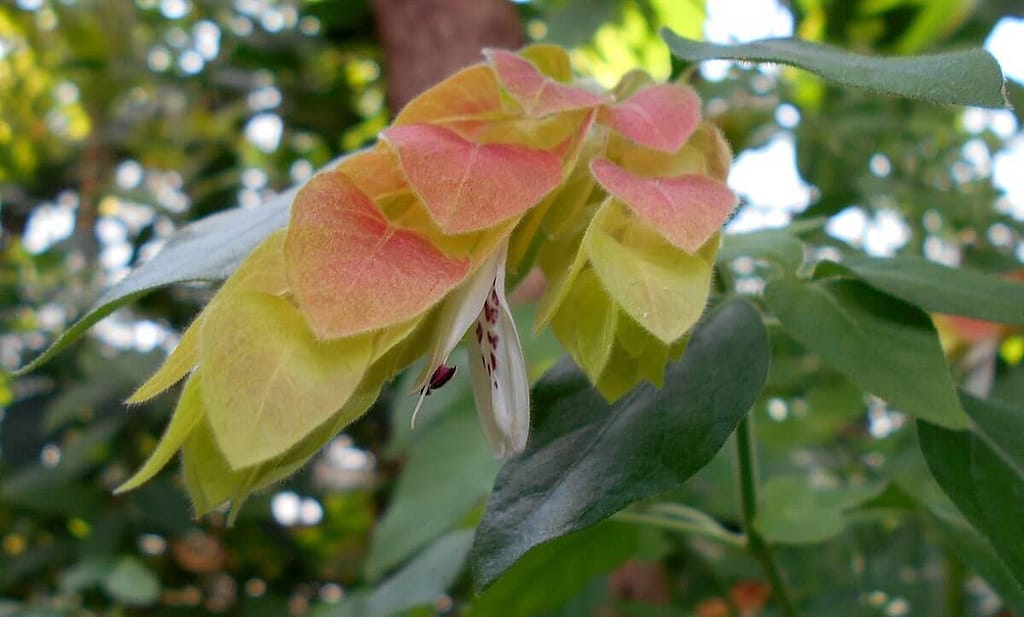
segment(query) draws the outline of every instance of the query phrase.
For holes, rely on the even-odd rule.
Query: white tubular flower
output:
[[[448,355],[471,328],[469,360],[474,395],[482,429],[497,459],[506,458],[522,452],[528,439],[530,418],[529,382],[525,360],[515,324],[505,296],[506,263],[508,246],[505,241],[473,275],[444,302],[439,318],[439,331],[428,362],[417,384],[420,398],[413,413],[413,423],[426,396],[449,381],[456,370],[447,364]]]

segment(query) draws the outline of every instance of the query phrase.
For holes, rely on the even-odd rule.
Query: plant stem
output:
[[[707,528],[712,528],[720,530],[725,533],[735,536],[739,538],[743,538],[742,534],[733,534],[720,525],[717,520],[702,511],[685,505],[680,503],[669,502],[651,503],[645,507],[644,512],[655,514],[659,514],[689,521]]]
[[[613,520],[629,523],[639,524],[666,529],[683,533],[697,535],[716,540],[728,545],[743,548],[746,544],[744,537],[720,528],[714,528],[673,517],[652,513],[638,511],[624,510],[614,515]]]
[[[749,415],[741,420],[736,430],[737,476],[741,505],[742,522],[747,539],[747,545],[750,552],[761,564],[774,590],[774,596],[786,617],[798,617],[798,613],[792,600],[788,587],[774,558],[772,548],[760,534],[754,523],[758,508],[756,456],[753,443],[751,419]]]
[[[966,569],[962,562],[952,553],[947,551],[945,557],[946,573],[945,600],[947,617],[964,617],[966,613],[966,600],[964,592],[964,585],[966,574]]]

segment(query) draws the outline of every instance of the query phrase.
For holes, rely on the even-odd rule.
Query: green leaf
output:
[[[979,48],[938,54],[907,57],[881,57],[858,54],[833,47],[793,38],[766,39],[742,44],[728,45],[696,41],[681,37],[663,28],[661,34],[673,54],[683,60],[694,62],[716,59],[736,60],[749,62],[787,64],[812,72],[828,80],[847,86],[863,88],[877,92],[938,103],[1000,108],[1008,107],[1004,89],[1004,80],[999,65],[989,53]]]
[[[546,14],[552,43],[568,46],[580,46],[586,44],[605,23],[620,21],[624,0],[570,0],[553,5],[543,5],[547,7],[557,7]]]
[[[91,514],[101,510],[101,496],[93,486],[80,483],[70,483],[68,477],[56,471],[38,465],[26,467],[11,474],[0,483],[0,498],[4,503],[23,508],[32,512],[49,515],[81,516],[85,514]]]
[[[843,377],[828,371],[818,371],[813,382],[803,391],[802,402],[790,401],[785,418],[779,420],[769,414],[767,409],[771,401],[763,401],[758,407],[762,412],[755,423],[760,442],[779,452],[787,452],[796,447],[811,445],[824,445],[833,442],[838,434],[852,424],[863,422],[864,412],[863,389]],[[773,359],[773,371],[782,365],[777,354]]]
[[[107,556],[95,556],[89,555],[60,573],[59,585],[62,592],[69,594],[78,592],[101,584],[107,577],[113,566],[112,559]]]
[[[757,398],[766,377],[769,355],[767,338],[760,315],[744,300],[733,300],[711,312],[696,328],[683,359],[669,366],[663,390],[644,384],[610,406],[578,371],[566,362],[549,372],[536,387],[533,396],[536,421],[526,453],[503,466],[471,552],[476,581],[486,588],[532,547],[598,523],[632,502],[674,489],[711,460]]]
[[[24,465],[4,474],[0,483],[0,501],[21,506],[37,512],[53,515],[62,514],[87,518],[99,510],[102,502],[101,496],[91,484],[75,481],[106,462],[108,449],[122,426],[123,417],[114,416],[100,419],[74,433],[74,439],[65,438],[61,444],[61,460],[55,467],[46,467],[39,463]]]
[[[873,484],[861,486],[849,486],[831,489],[813,487],[801,476],[788,475],[774,477],[765,484],[761,497],[762,507],[755,523],[764,537],[771,542],[795,544],[816,543],[825,541],[841,533],[848,523],[845,512],[880,494],[885,488],[885,484]]]
[[[155,573],[136,557],[126,556],[118,560],[102,584],[105,591],[112,598],[123,604],[138,606],[153,604],[159,599],[160,591],[160,582]]]
[[[454,581],[466,559],[472,540],[472,530],[466,529],[453,532],[439,538],[413,560],[397,574],[380,585],[369,598],[366,612],[360,614],[368,617],[375,615],[391,615],[416,606],[431,605]]]
[[[422,606],[429,606],[450,587],[464,564],[472,539],[472,530],[467,529],[452,532],[439,538],[407,564],[403,569],[377,587],[370,593],[351,597],[333,607],[320,609],[314,612],[312,617],[389,617]]]
[[[1018,475],[1024,476],[1024,410],[1003,402],[982,400],[962,391],[960,395],[962,404],[975,424],[974,428],[1007,462],[1018,470]]]
[[[369,579],[376,579],[437,537],[454,526],[487,497],[498,469],[486,440],[482,439],[471,391],[465,387],[463,397],[451,409],[419,435],[409,451],[403,471],[389,500],[388,510],[375,528],[369,553],[365,563],[365,571]],[[397,419],[401,422],[408,422],[405,416]]]
[[[950,268],[919,257],[905,256],[883,259],[861,256],[845,257],[842,264],[873,287],[930,311],[967,316],[988,321],[1017,324],[1024,324],[1024,283],[1013,282],[970,270]]]
[[[941,541],[947,545],[959,559],[979,573],[997,592],[1005,603],[1019,613],[1024,610],[1024,586],[1003,561],[999,558],[989,542],[955,511],[933,509],[928,510],[928,519],[938,532]]]
[[[989,539],[992,545],[1020,583],[1024,584],[1024,546],[1021,542],[1020,526],[1024,516],[1024,479],[978,436],[966,431],[953,431],[919,421],[918,426],[921,445],[930,469],[941,486],[975,528]]]
[[[199,347],[199,333],[203,315],[199,315],[184,331],[178,343],[160,367],[127,399],[126,404],[142,403],[156,396],[170,388],[177,383],[195,367],[198,361]]]
[[[919,441],[928,465],[938,483],[975,528],[987,538],[1020,584],[1024,587],[1024,545],[1021,541],[1021,522],[1024,518],[1024,462],[1020,427],[1024,422],[1024,412],[965,396],[962,402],[976,424],[975,431],[952,431],[924,422],[918,422]],[[1002,435],[1009,430],[1011,435]]]
[[[633,556],[638,546],[638,528],[620,523],[607,522],[588,529],[567,535],[537,547],[529,552],[492,586],[474,600],[467,617],[532,617],[545,611],[559,607],[597,576],[609,572]]]
[[[288,290],[284,272],[283,247],[287,231],[282,229],[269,236],[251,252],[232,274],[217,295],[222,296],[237,292],[250,291],[273,295],[284,295]],[[182,335],[178,344],[157,371],[150,376],[127,400],[129,404],[140,403],[158,395],[178,382],[197,365],[200,353],[200,331],[210,309],[205,309],[195,318]]]
[[[814,282],[775,280],[766,285],[764,299],[791,336],[860,386],[887,400],[902,411],[952,428],[966,427],[967,419],[959,404],[952,380],[935,330],[928,316],[918,308],[886,295],[856,280],[840,279]]]
[[[133,271],[121,281],[104,292],[88,311],[41,354],[19,370],[16,374],[25,374],[44,364],[83,335],[90,327],[119,308],[163,286],[190,281],[216,281],[226,279],[258,244],[273,232],[287,225],[291,202],[298,191],[297,187],[274,198],[259,208],[234,208],[196,221],[178,230],[159,253]]]
[[[718,262],[724,264],[741,257],[751,257],[769,262],[783,268],[784,272],[795,273],[803,263],[804,257],[804,247],[802,242],[795,236],[787,230],[775,229],[770,229],[741,234],[728,234],[723,237],[723,244],[718,253]]]
[[[936,481],[923,458],[917,450],[909,450],[899,457],[889,469],[891,480],[889,492],[896,494],[903,494],[926,515],[927,521],[937,531],[940,541],[947,545],[957,557],[980,574],[998,593],[1003,601],[1019,612],[1024,612],[1024,586],[997,554],[989,541],[964,518]]]

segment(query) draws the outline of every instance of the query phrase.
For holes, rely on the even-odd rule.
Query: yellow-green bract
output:
[[[292,473],[336,433],[364,413],[387,382],[421,356],[428,359],[417,385],[421,397],[451,377],[447,358],[463,338],[469,341],[472,380],[483,430],[497,457],[520,453],[528,440],[530,407],[526,364],[506,297],[506,271],[518,276],[538,266],[548,280],[534,327],[549,325],[605,397],[615,400],[643,379],[660,385],[667,361],[683,352],[687,334],[706,306],[721,226],[736,204],[724,182],[731,155],[717,128],[701,119],[699,98],[687,85],[655,83],[635,73],[611,92],[596,91],[573,79],[566,53],[556,46],[541,45],[514,52],[489,49],[486,62],[465,69],[411,101],[374,146],[313,177],[296,195],[287,229],[271,235],[248,257],[189,328],[163,367],[129,399],[137,404],[188,378],[176,411],[152,457],[120,490],[132,489],[156,474],[180,448],[188,487],[199,515],[232,500],[235,509],[252,492]]]

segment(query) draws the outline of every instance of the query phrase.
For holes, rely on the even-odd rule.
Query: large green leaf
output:
[[[492,485],[498,468],[486,440],[482,439],[471,392],[465,387],[465,396],[456,401],[455,406],[424,431],[410,448],[403,471],[389,500],[388,510],[375,528],[369,553],[366,559],[365,570],[369,578],[376,579],[442,533],[452,528],[476,506],[482,503]],[[406,423],[407,415],[397,420]]]
[[[178,230],[160,252],[137,268],[117,284],[106,290],[87,312],[40,355],[19,370],[19,374],[30,372],[49,360],[79,338],[96,323],[119,308],[163,286],[190,281],[216,281],[226,279],[262,240],[287,224],[291,204],[299,187],[295,187],[257,208],[234,208],[196,221]]]
[[[683,359],[668,367],[663,390],[644,384],[610,406],[578,370],[564,362],[542,378],[533,395],[536,421],[526,453],[506,464],[500,472],[471,554],[476,579],[481,588],[489,585],[532,547],[601,521],[631,503],[676,488],[712,459],[758,396],[766,377],[770,351],[760,315],[744,300],[733,300],[711,312],[696,328]]]
[[[1019,613],[1024,610],[1024,584],[997,554],[988,540],[976,530],[950,505],[948,509],[930,508],[927,512],[927,519],[939,534],[939,539],[951,549],[957,557],[983,577],[999,594],[1001,599],[1010,607]]]
[[[861,256],[844,257],[843,265],[874,287],[930,311],[967,316],[979,319],[1007,323],[1024,324],[1024,283],[1014,282],[967,270],[950,268],[919,257],[905,256],[883,259]]]
[[[927,315],[918,308],[882,293],[856,280],[834,279],[815,282],[776,280],[766,286],[764,299],[790,335],[860,386],[886,399],[902,411],[951,428],[964,428],[968,420],[959,405],[953,383],[935,329]]]
[[[769,229],[740,234],[725,234],[717,257],[718,263],[726,263],[742,257],[750,257],[769,262],[781,268],[785,274],[793,274],[800,268],[804,259],[804,245],[790,230],[780,229]]]
[[[930,469],[941,486],[975,528],[989,539],[993,547],[1009,568],[1019,583],[1024,584],[1024,544],[1021,540],[1021,523],[1024,519],[1024,478],[979,436],[967,431],[954,431],[919,421],[918,426],[921,445]]]
[[[799,544],[823,542],[841,533],[848,522],[845,512],[878,495],[886,486],[880,483],[826,489],[812,486],[805,478],[794,475],[775,476],[765,484],[761,497],[762,505],[756,521],[757,528],[769,542]]]
[[[311,617],[387,617],[398,614],[403,614],[413,608],[430,605],[451,586],[463,565],[472,540],[472,530],[465,529],[452,532],[439,538],[414,558],[403,568],[369,593],[353,594],[337,605],[320,607],[312,612]]]
[[[939,486],[930,472],[923,457],[916,451],[911,450],[904,453],[889,469],[891,480],[887,495],[905,499],[908,506],[924,515],[925,519],[937,533],[939,540],[951,550],[954,555],[979,574],[995,589],[1006,604],[1018,611],[1024,611],[1024,586],[1017,580],[986,538],[973,528]]]
[[[638,528],[627,524],[608,522],[556,539],[531,551],[499,580],[473,601],[468,617],[531,617],[560,606],[597,576],[609,572],[634,555],[638,547]]]
[[[952,431],[924,422],[918,422],[920,444],[928,465],[939,484],[973,526],[987,538],[1020,584],[1024,587],[1024,544],[1021,533],[1021,522],[1024,518],[1024,442],[1020,437],[1024,423],[1024,411],[964,396],[963,403],[975,423],[974,431]]]
[[[1024,410],[1004,402],[981,400],[961,390],[961,400],[965,409],[973,421],[976,432],[988,441],[989,446],[998,451],[1006,461],[1017,469],[1019,475],[1024,476]]]
[[[803,392],[800,406],[788,410],[783,419],[772,417],[768,411],[771,401],[762,401],[758,408],[763,410],[756,423],[758,437],[761,443],[778,452],[787,452],[793,449],[813,445],[822,446],[833,442],[838,435],[851,425],[862,423],[864,415],[863,389],[843,377],[828,371],[821,370],[815,373],[814,381],[805,388],[801,385]],[[773,357],[773,371],[784,366],[779,354]]]
[[[793,38],[768,39],[733,45],[726,45],[692,40],[681,37],[664,28],[661,33],[673,54],[681,59],[693,62],[716,59],[785,64],[805,69],[833,82],[883,93],[941,103],[998,108],[1008,107],[1004,92],[1004,80],[999,65],[989,53],[979,48],[931,55],[904,57],[880,57],[857,54],[833,47]]]

